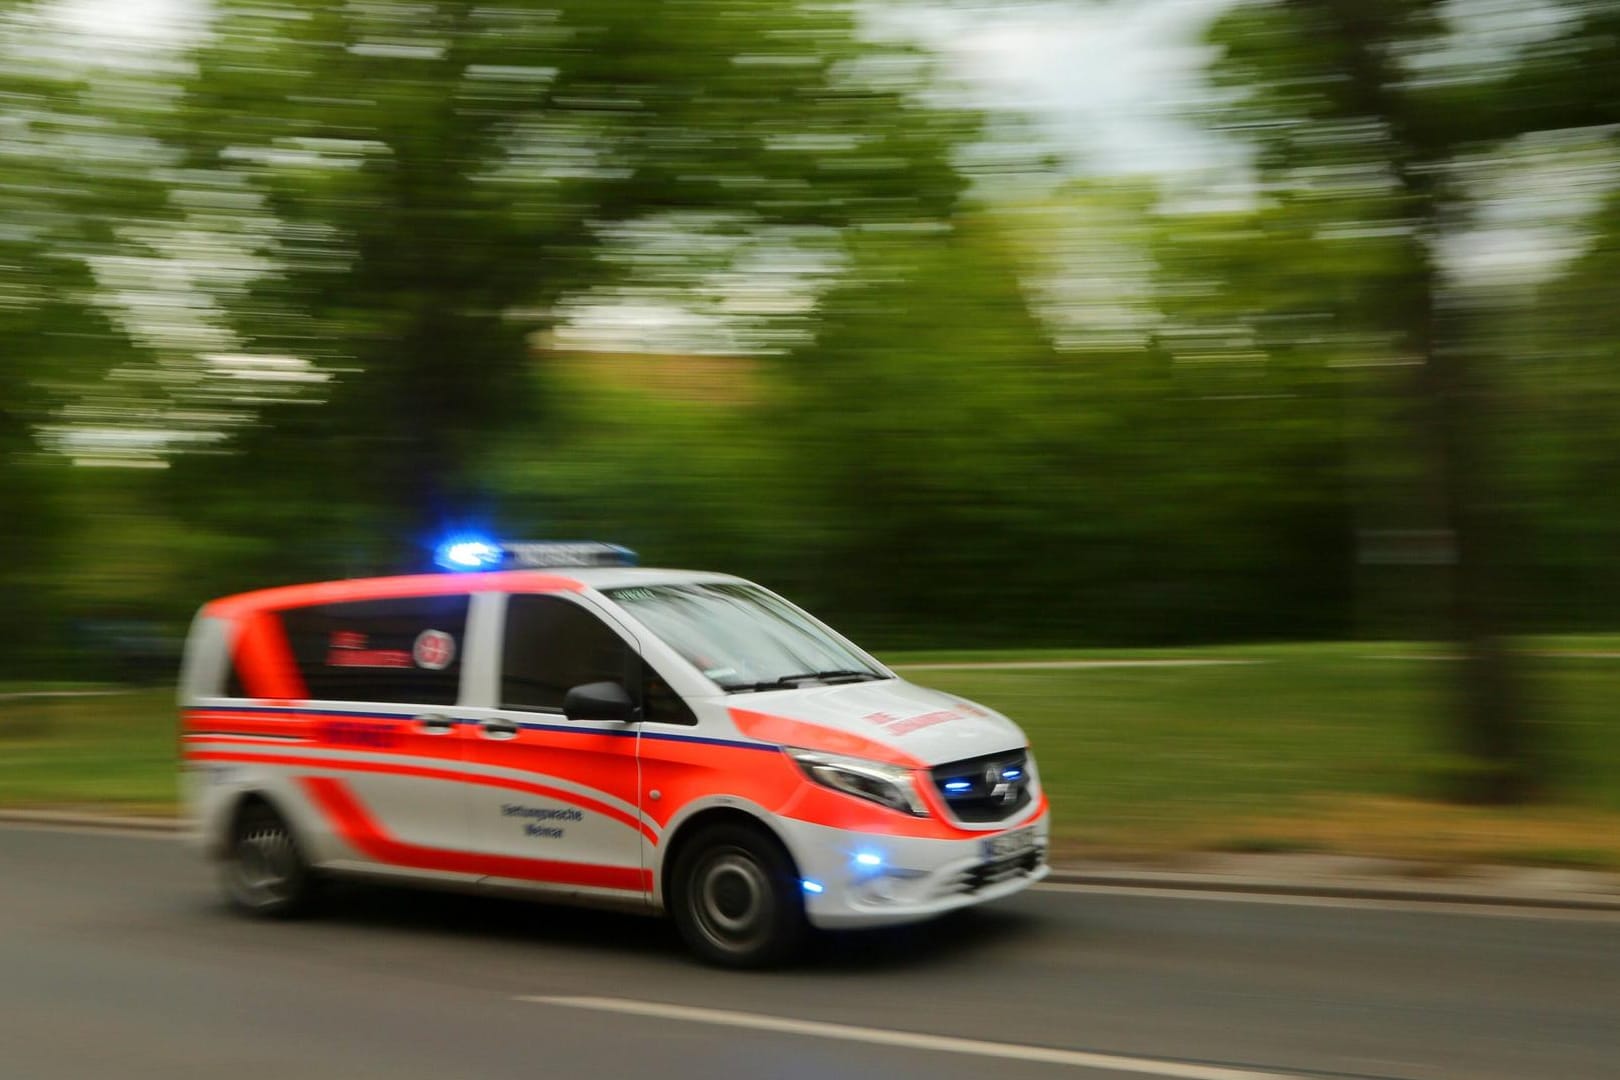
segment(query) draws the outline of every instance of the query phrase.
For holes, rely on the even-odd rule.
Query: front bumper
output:
[[[1014,894],[1047,876],[1046,852],[1049,842],[1049,814],[1043,814],[1007,828],[992,830],[968,839],[935,839],[879,836],[788,819],[777,823],[804,879],[811,883],[804,896],[807,917],[814,926],[825,929],[872,927],[919,921]],[[1026,828],[1034,830],[1035,846],[1029,852],[994,859],[984,851],[984,839]]]

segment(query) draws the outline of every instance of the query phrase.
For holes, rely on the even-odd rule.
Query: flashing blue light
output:
[[[505,557],[501,547],[479,536],[463,535],[449,538],[439,545],[435,552],[434,561],[437,566],[454,572],[465,572],[495,569],[501,565]]]
[[[811,879],[803,879],[801,883],[804,892],[810,894],[820,894],[824,892],[824,886],[820,883]]]
[[[949,780],[944,785],[945,790],[949,793],[963,793],[971,791],[973,786],[970,780]]]
[[[1002,774],[1003,779],[1009,781],[1015,781],[1019,779],[1023,776],[1023,771],[1019,768],[1014,767],[1004,770]]]
[[[855,863],[860,866],[870,868],[880,867],[883,863],[882,857],[877,853],[870,851],[863,851],[856,854],[854,858]]]
[[[479,534],[460,534],[446,539],[435,549],[434,564],[452,572],[484,571],[505,568],[540,569],[564,567],[635,566],[638,561],[636,553],[622,546],[591,541],[496,542]]]

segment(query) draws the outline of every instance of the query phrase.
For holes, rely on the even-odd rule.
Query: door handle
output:
[[[485,738],[505,740],[515,737],[520,731],[519,725],[512,721],[490,718],[480,722],[480,732]]]
[[[455,724],[454,720],[446,716],[434,714],[427,714],[416,717],[415,720],[423,731],[428,734],[441,735],[449,734],[453,731]]]

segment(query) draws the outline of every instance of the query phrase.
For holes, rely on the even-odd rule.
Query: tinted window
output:
[[[644,662],[640,666],[643,719],[654,723],[696,724],[696,718],[688,705],[650,665]]]
[[[501,701],[504,707],[532,709],[560,710],[567,690],[587,682],[614,681],[625,684],[632,671],[630,663],[633,653],[627,644],[594,614],[569,601],[549,596],[516,595],[509,597],[503,652]]]
[[[245,698],[249,696],[237,662],[233,659],[229,669],[227,681],[224,693],[227,698]]]
[[[466,595],[448,595],[334,604],[288,610],[281,614],[287,638],[311,699],[449,705],[457,702],[469,599]]]

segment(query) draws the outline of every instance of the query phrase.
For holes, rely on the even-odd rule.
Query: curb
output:
[[[1140,870],[1093,870],[1071,867],[1054,867],[1045,884],[1150,890],[1167,894],[1231,893],[1261,896],[1357,900],[1620,913],[1620,879],[1616,879],[1614,896],[1588,892],[1528,892],[1432,882],[1390,882],[1312,879],[1304,880],[1230,874]],[[75,811],[0,809],[0,824],[92,831],[134,831],[155,834],[183,834],[189,824],[178,818],[124,816]]]
[[[0,702],[6,702],[32,700],[116,696],[134,692],[132,689],[102,689],[98,690],[38,690],[7,692],[0,693]]]
[[[187,824],[177,818],[122,816],[70,811],[0,809],[0,824],[12,824],[101,831],[137,831],[159,833],[182,833]]]

